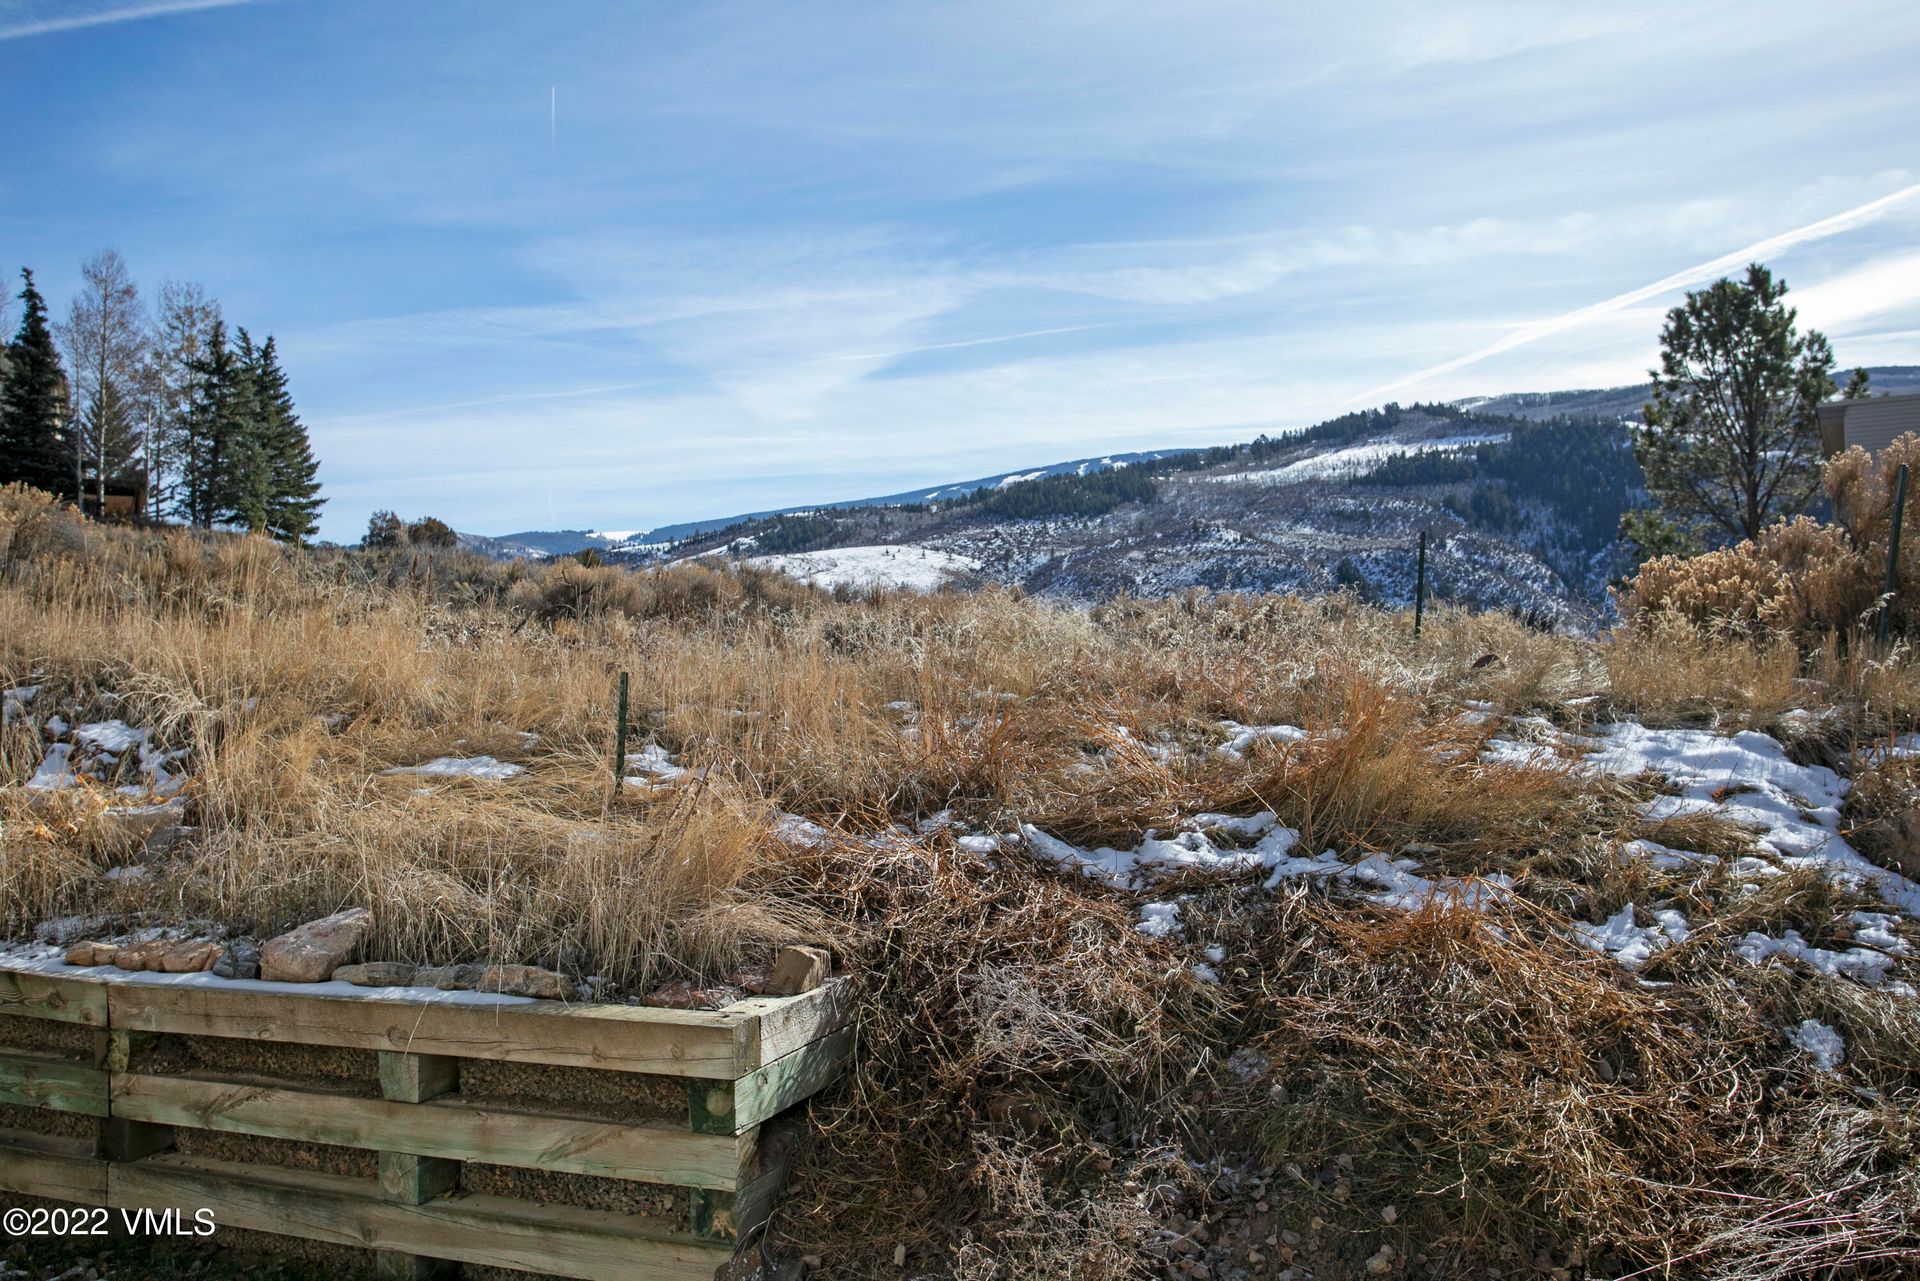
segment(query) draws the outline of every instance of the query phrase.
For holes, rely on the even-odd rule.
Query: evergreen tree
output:
[[[242,401],[243,368],[227,338],[225,323],[216,316],[211,324],[204,351],[192,366],[194,381],[185,426],[179,511],[192,523],[206,529],[224,517],[232,504],[232,457],[242,426],[244,407]]]
[[[262,438],[267,455],[268,479],[267,528],[280,540],[301,543],[317,529],[317,513],[325,500],[319,497],[318,468],[307,433],[296,412],[284,372],[278,361],[276,343],[270,335],[259,351],[254,378],[254,396],[263,416],[264,430]]]
[[[1834,392],[1832,352],[1818,331],[1796,332],[1796,312],[1783,301],[1788,288],[1760,264],[1751,264],[1743,282],[1721,279],[1669,312],[1662,335],[1662,368],[1653,374],[1654,400],[1645,407],[1645,424],[1634,431],[1634,445],[1661,523],[1683,538],[1701,543],[1735,541],[1756,536],[1765,525],[1803,511],[1817,489],[1821,446],[1816,407]]]
[[[68,389],[48,319],[46,304],[33,282],[31,271],[23,269],[21,298],[24,308],[18,331],[9,349],[6,377],[0,385],[0,482],[21,481],[55,494],[77,498],[70,440],[66,432]]]
[[[235,374],[232,396],[234,419],[224,452],[219,518],[224,522],[239,525],[251,532],[268,531],[272,517],[273,493],[272,483],[273,433],[270,402],[262,393],[262,352],[244,327],[237,328],[233,350]]]

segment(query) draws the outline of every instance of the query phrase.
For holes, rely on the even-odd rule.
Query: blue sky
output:
[[[326,537],[354,539],[377,506],[489,533],[562,526],[630,529],[772,506],[863,496],[1110,450],[1242,440],[1376,402],[1631,382],[1651,365],[1662,309],[1758,244],[1847,363],[1920,363],[1920,23],[1911,3],[1090,4],[360,3],[356,0],[0,0],[0,266],[31,265],[60,309],[85,255],[116,246],[150,292],[166,277],[201,281],[236,322],[277,334],[327,485]]]

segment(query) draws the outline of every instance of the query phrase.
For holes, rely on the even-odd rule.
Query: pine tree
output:
[[[216,317],[211,324],[203,354],[193,363],[194,386],[186,420],[179,510],[191,523],[208,529],[231,508],[233,453],[242,428],[242,392],[243,372],[222,320]]]
[[[1679,537],[1698,542],[1725,542],[1754,537],[1770,522],[1802,512],[1818,487],[1820,440],[1816,408],[1834,392],[1832,350],[1818,331],[1796,332],[1796,312],[1783,301],[1788,288],[1760,264],[1751,264],[1743,281],[1721,279],[1669,312],[1662,334],[1662,368],[1653,374],[1654,398],[1645,409],[1645,425],[1634,430],[1634,447],[1659,512],[1654,519]]]
[[[270,525],[273,504],[272,483],[273,434],[270,404],[261,393],[261,351],[243,326],[236,329],[233,351],[235,375],[232,391],[233,420],[221,471],[219,518],[226,523],[239,525],[251,532],[266,531]]]
[[[71,457],[73,448],[66,432],[68,389],[48,319],[45,300],[35,287],[31,271],[22,269],[23,288],[20,295],[24,308],[18,331],[9,349],[7,374],[0,388],[0,482],[21,481],[54,494],[77,498]]]
[[[325,500],[318,496],[320,488],[316,478],[318,466],[305,428],[296,414],[286,377],[278,361],[275,339],[270,335],[259,351],[254,380],[254,393],[264,420],[263,442],[268,454],[268,529],[280,540],[301,543],[317,528],[317,513]]]

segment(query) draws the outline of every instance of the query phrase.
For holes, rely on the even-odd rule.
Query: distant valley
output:
[[[1512,612],[1542,625],[1579,627],[1605,615],[1607,585],[1630,568],[1616,536],[1620,514],[1643,500],[1642,479],[1626,433],[1648,396],[1645,386],[1471,398],[1447,404],[1397,406],[1345,415],[1299,432],[1216,448],[1136,452],[1085,458],[825,507],[785,509],[635,531],[528,531],[494,538],[462,534],[463,546],[498,557],[554,557],[591,551],[608,563],[644,565],[702,556],[759,563],[835,588],[1000,584],[1071,602],[1170,594],[1194,588],[1317,594],[1344,589],[1383,603],[1405,604],[1413,593],[1418,535],[1427,532],[1429,589],[1433,599]],[[1920,365],[1871,369],[1874,391],[1920,391]]]

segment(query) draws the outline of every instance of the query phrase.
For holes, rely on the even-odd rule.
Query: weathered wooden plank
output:
[[[0,969],[0,1014],[39,1018],[103,1028],[108,1025],[107,984],[99,980]]]
[[[106,1204],[108,1166],[92,1156],[92,1140],[44,1135],[9,1129],[0,1129],[0,1192],[97,1206]]]
[[[390,1100],[417,1104],[458,1089],[459,1061],[456,1057],[381,1051],[379,1055],[379,1076],[383,1096]]]
[[[739,1001],[719,1013],[751,1018],[755,1024],[743,1062],[743,1072],[772,1063],[848,1024],[853,1015],[855,1002],[851,986],[845,979],[834,979],[810,992],[791,997],[757,997]]]
[[[457,1160],[466,1160],[682,1186],[733,1188],[752,1149],[751,1136],[710,1136],[662,1126],[628,1126],[564,1116],[494,1110],[469,1104],[453,1097],[417,1104],[213,1079],[127,1074],[113,1078],[110,1104],[116,1116],[155,1123]]]
[[[107,1115],[107,1072],[91,1065],[51,1056],[23,1053],[0,1054],[0,1104],[47,1109],[103,1117]]]
[[[731,1079],[754,1065],[741,1063],[736,1044],[748,1019],[712,1012],[538,1002],[493,1005],[477,1003],[421,1003],[387,999],[308,995],[264,989],[127,982],[107,985],[109,1014],[114,1029],[214,1036],[428,1054],[466,1056],[698,1078]]]
[[[378,1155],[378,1180],[381,1196],[387,1200],[409,1205],[423,1204],[457,1187],[460,1176],[460,1162],[397,1152],[381,1151]]]
[[[690,1125],[698,1133],[739,1135],[823,1088],[842,1071],[852,1051],[855,1028],[843,1027],[822,1040],[803,1047],[732,1082],[689,1082]]]
[[[168,1154],[112,1168],[107,1201],[116,1208],[212,1208],[220,1226],[274,1232],[320,1241],[601,1281],[712,1281],[715,1270],[732,1257],[729,1246],[701,1241],[656,1219],[461,1193],[413,1207],[380,1200],[370,1181],[276,1167],[260,1167]]]

